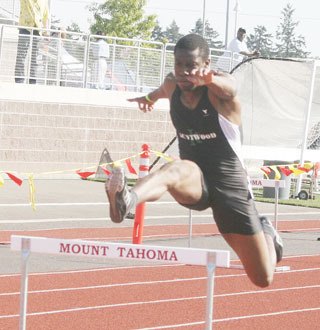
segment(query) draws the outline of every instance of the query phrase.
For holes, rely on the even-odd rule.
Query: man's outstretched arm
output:
[[[173,74],[169,73],[166,77],[161,85],[156,89],[144,96],[128,99],[129,102],[137,102],[140,110],[144,112],[151,111],[153,110],[153,106],[156,101],[162,98],[170,98],[175,87],[175,79]]]
[[[222,72],[208,69],[207,67],[202,69],[196,69],[190,72],[189,76],[186,78],[193,83],[195,87],[202,86],[204,85],[208,87],[209,93],[222,100],[228,100],[233,99],[236,95],[237,91],[235,78],[231,75],[227,73]]]

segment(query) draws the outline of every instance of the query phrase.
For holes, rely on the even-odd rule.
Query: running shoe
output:
[[[276,251],[277,263],[281,261],[282,260],[283,252],[283,243],[281,238],[279,234],[273,226],[271,222],[268,218],[264,216],[261,216],[259,217],[265,234],[269,234],[273,239],[275,250]]]
[[[134,194],[131,194],[127,185],[127,182],[123,167],[115,167],[107,180],[105,185],[106,191],[109,201],[110,217],[113,222],[118,223],[122,222],[129,213],[130,209],[134,206],[135,202],[133,199]]]
[[[103,151],[100,161],[99,165],[102,163],[106,163],[108,164],[107,169],[113,171],[113,165],[112,165],[114,162],[107,148],[106,147]],[[128,212],[128,213],[125,217],[128,219],[133,219],[135,218],[135,214],[130,212]],[[105,189],[107,193],[107,188],[110,176],[108,176],[105,181]],[[105,173],[102,174],[105,176]],[[126,178],[125,176],[125,180],[127,180]]]

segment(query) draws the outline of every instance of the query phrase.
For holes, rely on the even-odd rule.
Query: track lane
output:
[[[132,236],[132,225],[127,227],[102,228],[65,228],[53,229],[31,230],[6,230],[0,231],[0,242],[5,243],[10,242],[11,235],[20,235],[70,239],[76,238],[97,240],[104,239],[108,240],[119,239],[126,239],[131,240]],[[148,225],[144,227],[144,238],[153,237],[151,238],[164,237],[168,237],[172,238],[181,236],[184,237],[189,234],[189,224],[174,224],[172,225]],[[320,220],[309,220],[291,221],[287,220],[278,222],[278,231],[320,231]],[[204,223],[202,224],[193,224],[192,229],[193,235],[197,236],[206,235],[214,235],[219,234],[216,224],[210,224]]]

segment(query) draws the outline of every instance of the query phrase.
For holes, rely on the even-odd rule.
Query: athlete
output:
[[[137,102],[140,110],[144,112],[153,110],[154,103],[161,98],[168,98],[170,102],[170,110],[171,118],[177,134],[181,159],[170,162],[138,181],[130,191],[127,187],[123,169],[116,166],[106,184],[106,191],[110,205],[110,216],[113,222],[121,222],[132,208],[139,203],[158,200],[164,193],[169,192],[177,202],[190,209],[201,210],[212,208],[214,219],[223,237],[239,257],[250,280],[259,287],[266,287],[272,283],[275,266],[282,258],[282,240],[266,217],[259,216],[254,204],[252,192],[248,183],[248,177],[241,156],[241,106],[236,95],[236,81],[231,75],[210,70],[209,48],[207,43],[200,35],[190,34],[181,38],[177,43],[174,50],[174,72],[168,75],[160,87],[143,97],[129,99],[130,102]]]

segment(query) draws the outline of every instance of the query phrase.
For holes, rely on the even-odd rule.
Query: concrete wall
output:
[[[106,146],[115,160],[121,159],[140,153],[142,143],[148,143],[153,150],[161,151],[175,135],[170,119],[167,100],[160,100],[154,111],[146,114],[138,110],[136,104],[128,102],[127,98],[136,96],[139,94],[49,86],[0,83],[0,171],[16,171],[20,173],[28,173],[43,174],[47,176],[56,175],[52,172],[58,171],[57,175],[73,174],[77,169],[91,167],[95,168],[99,161],[101,153]],[[134,164],[139,163],[137,158]]]

